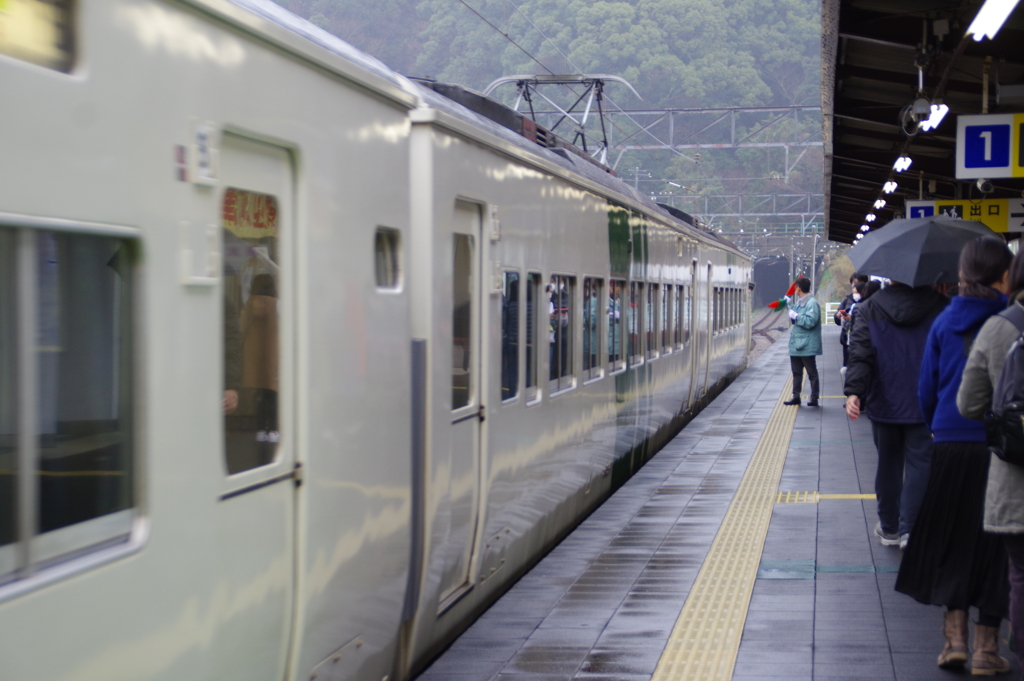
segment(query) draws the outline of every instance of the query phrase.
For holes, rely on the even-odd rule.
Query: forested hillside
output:
[[[640,109],[820,105],[820,20],[817,0],[457,0],[277,0],[280,4],[373,55],[403,74],[451,82],[481,90],[498,76],[537,73],[603,73],[625,77],[643,98],[639,100],[621,85],[608,85],[606,108]],[[786,181],[783,149],[706,150],[698,157],[694,152],[634,151],[608,157],[622,176],[635,179],[642,190],[664,191],[666,179],[685,185],[690,193],[816,193],[821,191],[821,148],[814,148],[802,158]],[[800,122],[800,134],[813,135],[820,130],[820,117],[808,116]],[[621,139],[638,129],[628,122],[619,124],[612,137]],[[515,98],[515,87],[507,85],[495,94],[511,105]],[[744,120],[744,132],[755,130],[772,116]],[[793,130],[761,132],[761,136],[793,135]],[[574,95],[564,88],[560,102],[567,105]],[[651,144],[651,136],[639,133],[645,144]]]

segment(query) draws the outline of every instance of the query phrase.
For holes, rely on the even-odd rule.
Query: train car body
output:
[[[411,677],[515,579],[646,460],[745,365],[748,344],[750,259],[730,245],[679,222],[585,158],[539,145],[438,93],[440,88],[411,82],[266,0],[113,0],[44,3],[8,0],[0,24],[32,29],[35,41],[0,39],[0,85],[6,105],[0,136],[0,522],[0,678],[6,680],[391,679]]]

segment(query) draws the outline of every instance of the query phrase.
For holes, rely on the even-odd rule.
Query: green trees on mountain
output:
[[[641,102],[620,85],[608,84],[606,108],[699,108],[820,105],[820,3],[816,0],[380,0],[275,0],[282,5],[375,56],[405,75],[424,76],[481,90],[498,76],[543,73],[603,73],[625,77],[643,97]],[[787,179],[782,149],[705,150],[698,164],[692,152],[628,152],[619,159],[619,171],[640,166],[654,178],[699,178],[697,192],[789,192],[820,191],[821,148],[808,152]],[[494,95],[511,105],[517,92],[507,85]],[[809,135],[820,129],[820,120],[808,118],[799,127]],[[558,94],[551,94],[565,107],[576,95],[565,88]],[[753,132],[766,118],[745,122],[745,130]],[[614,132],[619,139],[639,129],[634,125]]]

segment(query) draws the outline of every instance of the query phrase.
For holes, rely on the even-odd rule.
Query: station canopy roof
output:
[[[964,34],[983,3],[979,0],[823,0],[823,118],[825,149],[825,183],[827,234],[831,240],[848,243],[855,240],[869,212],[878,216],[869,226],[874,229],[903,214],[906,199],[952,199],[982,199],[974,180],[956,180],[956,116],[983,113],[983,74],[989,57],[988,113],[1024,113],[1024,3],[1013,12],[995,38],[977,42]],[[946,103],[950,111],[937,129],[908,137],[901,127],[901,112],[918,97],[919,63],[924,69],[924,96],[934,103]],[[983,198],[1022,198],[1024,178],[992,180],[996,190]],[[911,168],[896,175],[892,167],[902,151],[913,160]],[[883,185],[891,179],[899,183],[895,194],[882,195]],[[882,197],[888,204],[878,211],[872,206]]]

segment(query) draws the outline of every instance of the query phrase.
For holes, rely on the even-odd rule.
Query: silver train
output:
[[[410,81],[266,0],[6,0],[0,14],[0,456],[0,679],[7,681],[407,679],[419,671],[511,583],[647,459],[744,366],[748,352],[751,261],[745,254],[652,204],[606,170],[507,109],[458,88]]]

